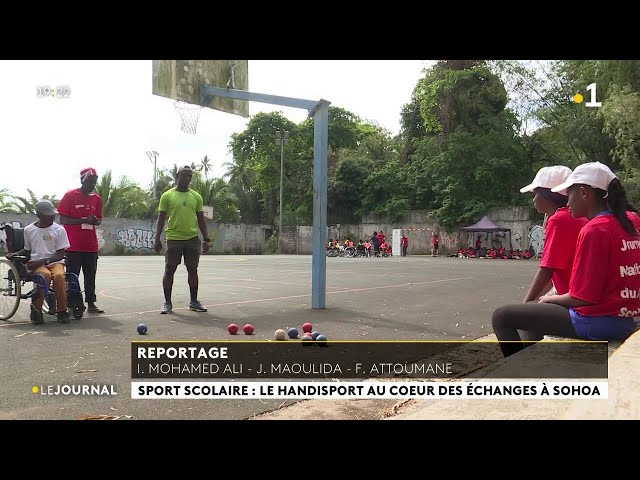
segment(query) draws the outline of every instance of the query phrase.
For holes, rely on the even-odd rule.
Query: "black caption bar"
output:
[[[423,379],[468,377],[507,378],[608,378],[608,355],[607,342],[542,342],[504,360],[498,342],[323,342],[318,344],[296,341],[272,342],[253,341],[243,342],[226,341],[214,342],[146,342],[132,342],[132,378],[192,379],[196,378],[219,379],[279,379],[348,378],[353,379],[401,377]]]

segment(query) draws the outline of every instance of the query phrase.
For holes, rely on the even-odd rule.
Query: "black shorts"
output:
[[[199,264],[199,260],[201,249],[201,245],[200,240],[196,237],[195,239],[187,240],[168,240],[165,256],[165,264],[168,266],[177,266],[181,264],[182,256],[184,256],[184,261],[185,265],[188,269],[193,268],[197,268]]]

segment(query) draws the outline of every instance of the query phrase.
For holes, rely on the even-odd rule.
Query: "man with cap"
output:
[[[167,245],[165,256],[165,268],[163,278],[163,286],[165,301],[160,313],[167,314],[172,311],[172,290],[174,275],[184,256],[184,261],[188,274],[188,283],[190,290],[190,300],[189,309],[198,312],[206,312],[207,310],[198,299],[198,269],[200,253],[208,251],[211,240],[208,235],[203,206],[203,199],[199,193],[189,188],[193,173],[191,166],[185,165],[178,169],[176,186],[163,193],[160,199],[154,246],[155,252],[160,253],[162,246],[160,238],[167,221],[166,235]],[[199,231],[202,235],[203,239],[201,244],[198,235]]]
[[[96,289],[95,284],[98,255],[98,243],[96,227],[101,224],[103,212],[103,204],[100,195],[94,191],[98,178],[95,168],[84,168],[80,173],[81,187],[67,192],[63,197],[58,207],[61,221],[67,232],[70,244],[66,254],[66,261],[67,271],[79,275],[82,269],[84,280],[85,300],[88,305],[88,313],[104,313],[104,311],[96,306]]]
[[[53,288],[55,292],[57,316],[58,321],[62,323],[69,323],[69,315],[67,308],[66,284],[64,266],[65,249],[69,247],[69,241],[65,228],[54,221],[57,212],[53,204],[48,200],[42,200],[36,204],[35,209],[38,220],[24,228],[24,248],[17,252],[11,253],[5,256],[9,259],[16,256],[28,255],[30,259],[26,264],[27,270],[36,274],[41,274],[49,286],[53,280]],[[45,294],[44,289],[39,289],[39,296],[32,305],[31,320],[34,324],[43,324],[42,308]]]
[[[520,189],[521,193],[534,192],[533,204],[539,213],[544,213],[546,217],[544,251],[538,270],[523,301],[524,303],[539,299],[542,295],[549,291],[552,283],[558,294],[566,294],[569,290],[569,283],[571,276],[578,235],[583,226],[587,224],[587,218],[574,218],[567,207],[567,196],[559,193],[555,193],[550,190],[565,182],[572,172],[569,167],[556,165],[542,168],[538,171],[532,183]]]

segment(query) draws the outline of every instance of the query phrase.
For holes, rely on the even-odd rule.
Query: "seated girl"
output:
[[[635,274],[637,266],[640,262],[640,235],[627,215],[627,200],[624,188],[614,173],[599,161],[578,166],[565,182],[556,187],[551,191],[568,194],[568,207],[575,218],[586,217],[589,221],[579,232],[568,294],[542,296],[536,303],[532,302],[509,305],[498,308],[493,315],[492,322],[495,333],[499,341],[509,341],[500,344],[504,357],[511,355],[531,344],[523,344],[522,340],[537,341],[547,335],[603,341],[624,340],[636,330],[636,325],[633,317],[640,315],[640,299],[638,295],[623,295],[623,292],[640,292],[640,275]]]

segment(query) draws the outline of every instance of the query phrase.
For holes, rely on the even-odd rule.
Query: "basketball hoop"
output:
[[[175,107],[181,118],[181,130],[188,134],[195,135],[200,114],[202,110],[201,106],[177,100],[175,103]]]

